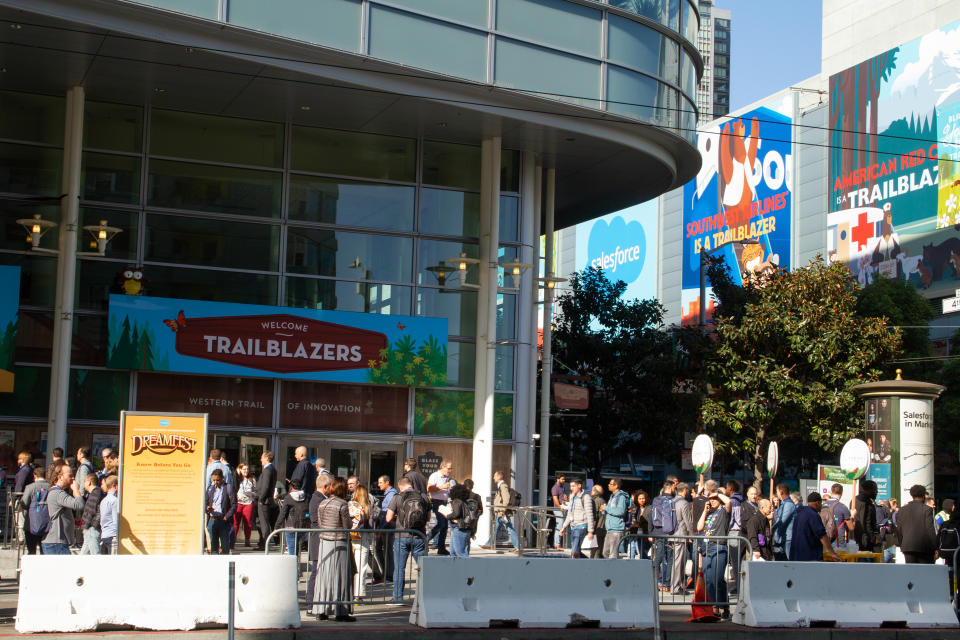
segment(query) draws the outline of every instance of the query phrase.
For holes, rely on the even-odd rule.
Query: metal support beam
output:
[[[549,470],[550,408],[550,391],[552,364],[551,331],[552,317],[553,289],[545,285],[543,308],[543,339],[541,385],[540,456],[540,471],[539,486],[541,506],[547,506]],[[555,168],[547,168],[546,173],[544,203],[545,267],[545,277],[549,278],[553,276],[555,268],[554,257]]]

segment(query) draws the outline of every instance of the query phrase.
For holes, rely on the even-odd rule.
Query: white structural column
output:
[[[534,174],[533,227],[532,278],[530,289],[532,298],[531,305],[531,324],[532,346],[530,357],[530,378],[527,382],[530,404],[529,409],[530,433],[532,442],[529,452],[529,466],[532,475],[534,468],[535,444],[539,440],[533,440],[533,435],[536,431],[536,418],[537,370],[539,358],[538,331],[541,316],[539,310],[539,298],[540,292],[538,279],[540,271],[540,249],[543,177],[543,166],[537,161]],[[536,475],[531,476],[531,493],[525,497],[525,502],[530,505],[543,503],[542,494],[540,499],[536,504],[533,499],[533,489],[539,489]]]
[[[540,462],[539,488],[541,505],[546,507],[548,496],[550,423],[550,394],[552,363],[551,327],[552,321],[553,288],[545,285],[543,307],[543,339],[541,385]],[[544,217],[543,232],[545,236],[545,278],[553,278],[555,268],[554,261],[554,218],[555,196],[555,168],[547,168],[546,173],[544,203]]]
[[[535,393],[528,393],[528,381],[536,378],[536,315],[535,298],[530,297],[536,290],[536,269],[527,269],[522,272],[519,281],[510,285],[519,287],[517,298],[517,341],[514,416],[514,433],[513,478],[508,478],[511,485],[524,497],[524,504],[530,504],[533,488],[531,484],[533,442],[531,436],[535,429]],[[521,219],[520,238],[521,244],[519,258],[522,263],[535,264],[534,251],[535,182],[536,157],[533,152],[523,152],[521,164]]]
[[[474,491],[486,501],[491,496],[494,431],[494,405],[496,354],[496,321],[498,286],[499,206],[501,151],[501,137],[484,138],[481,146],[480,241],[479,289],[478,304],[474,413],[474,435],[472,465],[472,475],[475,485]],[[479,518],[475,542],[483,545],[490,536],[490,518]]]
[[[52,362],[48,415],[48,450],[58,447],[66,448],[66,430],[70,374],[73,322],[74,295],[76,272],[76,251],[78,239],[79,207],[83,121],[85,96],[83,87],[74,87],[67,91],[63,163],[61,212],[59,230],[59,250],[54,321]]]

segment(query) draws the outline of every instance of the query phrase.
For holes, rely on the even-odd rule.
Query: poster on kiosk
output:
[[[121,412],[120,440],[118,553],[136,555],[177,555],[202,554],[204,546],[204,510],[205,504],[204,467],[206,460],[207,414],[132,412]]]

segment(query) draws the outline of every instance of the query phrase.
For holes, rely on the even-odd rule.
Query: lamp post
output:
[[[706,259],[708,255],[731,244],[752,245],[760,244],[759,240],[751,239],[732,241],[716,246],[710,250],[701,250],[699,264],[699,325],[702,329],[706,323],[705,317],[706,313],[705,297],[706,291]]]

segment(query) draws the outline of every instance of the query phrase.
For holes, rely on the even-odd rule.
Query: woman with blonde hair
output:
[[[351,533],[354,563],[357,571],[354,578],[353,591],[358,600],[366,597],[366,576],[369,571],[369,559],[372,540],[370,533]],[[371,529],[372,502],[367,488],[362,485],[358,485],[348,506],[352,529]]]
[[[323,621],[333,615],[335,620],[351,622],[357,620],[352,615],[352,584],[350,572],[350,534],[346,532],[319,532],[318,569],[318,576],[313,596],[314,605],[311,612]],[[321,530],[341,529],[349,530],[352,524],[346,499],[346,481],[338,476],[320,490],[328,497],[318,506],[318,525]]]

